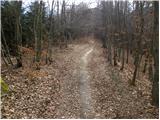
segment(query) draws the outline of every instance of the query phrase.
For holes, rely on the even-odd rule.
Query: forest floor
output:
[[[127,64],[122,72],[119,70],[120,66],[120,62],[116,68],[108,64],[106,56],[104,50],[101,46],[97,41],[90,37],[91,38],[85,38],[79,42],[75,42],[68,45],[68,48],[62,49],[54,49],[53,56],[53,63],[49,65],[43,65],[40,70],[34,70],[30,68],[24,67],[17,69],[13,71],[3,73],[2,76],[9,85],[11,91],[6,95],[2,96],[1,111],[2,109],[2,118],[70,118],[101,118],[99,119],[108,118],[159,118],[159,110],[155,107],[150,104],[151,99],[150,95],[151,91],[151,84],[148,80],[146,75],[140,74],[136,82],[136,86],[130,86],[127,80],[131,79],[133,70]]]

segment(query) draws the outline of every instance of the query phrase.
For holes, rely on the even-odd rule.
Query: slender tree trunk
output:
[[[152,104],[158,107],[159,105],[159,35],[158,37],[159,29],[159,18],[158,20],[159,16],[159,3],[158,1],[154,1],[153,5],[154,7],[154,21],[153,34],[154,32],[153,39],[153,51],[154,67],[154,75],[152,89]]]
[[[140,71],[140,67],[141,68],[140,64],[143,56],[143,54],[140,55],[139,64],[138,66],[139,68],[137,72],[137,76],[139,77],[140,73],[139,75]]]
[[[118,53],[118,62],[120,62],[121,54],[121,48],[119,46]]]
[[[134,87],[135,83],[135,82],[137,74],[139,63],[139,54],[137,53],[135,57],[135,67],[133,77],[131,82],[131,86],[132,84]]]
[[[129,53],[129,42],[128,40],[127,47],[127,51],[126,62],[128,65]]]
[[[148,67],[149,75],[149,79],[152,83],[153,81],[153,68],[152,61],[152,57],[153,56],[149,55],[149,69]]]
[[[10,55],[9,49],[7,44],[6,41],[3,29],[3,27],[1,28],[2,36],[2,40],[4,44],[5,45],[2,44],[3,47],[6,52],[5,53],[7,54],[5,54],[7,58],[8,63],[12,65],[13,67],[13,65]]]
[[[111,66],[112,64],[112,49],[110,41],[108,41],[108,60],[110,63]]]
[[[117,59],[116,61],[117,55],[116,48],[113,48],[114,52],[114,66],[118,65],[117,64]]]
[[[48,60],[51,64],[52,60],[52,46],[53,36],[52,32],[53,34],[53,21],[54,23],[53,16],[53,9],[54,1],[52,1],[52,5],[50,19],[50,25],[49,36],[48,49]]]
[[[66,32],[67,32],[66,29],[66,4],[65,0],[63,0],[62,6],[61,19],[62,35],[62,39],[65,46],[67,49],[67,45]]]
[[[143,32],[144,25],[143,12],[143,8],[144,2],[142,1],[138,2],[140,1],[137,1],[137,5],[135,6],[137,6],[137,10],[140,8],[139,14],[140,18],[140,34],[138,35],[137,48],[135,58],[134,64],[135,62],[135,68],[133,76],[131,83],[131,85],[135,85],[135,82],[138,70],[139,65],[141,60],[142,54],[141,43]]]
[[[42,44],[41,46],[42,42],[42,1],[39,2],[41,3],[36,6],[38,6],[37,9],[37,14],[35,15],[34,28],[34,32],[35,36],[34,34],[35,38],[35,50],[36,52],[35,61],[39,63],[41,58],[41,48]],[[37,68],[38,69],[39,69],[38,65]]]
[[[123,14],[124,16],[124,23],[123,21],[124,31],[126,33],[122,34],[122,39],[126,41],[127,39],[127,33],[126,20],[127,4],[127,1],[125,1],[125,5]],[[124,69],[125,61],[125,48],[126,44],[124,44],[122,48],[122,65],[120,70],[123,70]]]
[[[16,43],[17,41],[16,51],[16,57],[17,63],[16,68],[22,67],[22,57],[20,52],[21,50],[20,51],[22,44],[22,32],[21,34],[22,30],[21,31],[20,17],[21,11],[22,1],[17,1],[16,4],[16,9],[15,7],[16,11],[15,9],[16,13],[16,35],[15,33],[16,37]]]
[[[7,60],[5,59],[5,55],[4,50],[5,52],[3,45],[0,47],[2,47],[1,52],[2,58],[4,62],[7,67],[9,66]]]
[[[147,52],[147,56],[146,56],[144,65],[143,69],[143,73],[146,73],[146,69],[148,64],[147,65],[148,61],[149,55]]]
[[[122,65],[120,70],[123,70],[124,68],[125,59],[124,61],[125,58],[125,51],[123,47],[122,52]]]

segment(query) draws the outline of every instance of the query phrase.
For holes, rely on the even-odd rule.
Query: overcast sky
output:
[[[98,0],[65,0],[67,3],[68,4],[70,4],[75,3],[76,5],[82,2],[89,4],[88,5],[88,7],[92,8],[96,7],[97,3]],[[29,3],[36,1],[34,0],[23,0],[24,6],[31,4]],[[42,0],[46,2],[49,1],[49,2],[51,6],[52,1],[53,0]],[[60,4],[63,0],[59,0],[60,2]],[[55,1],[56,1],[57,0],[55,0]]]

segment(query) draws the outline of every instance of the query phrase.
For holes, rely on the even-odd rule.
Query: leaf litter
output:
[[[145,119],[150,118],[159,118],[159,109],[155,107],[150,104],[151,100],[151,83],[146,75],[140,74],[138,78],[136,80],[136,86],[130,86],[128,81],[132,78],[132,74],[130,73],[134,70],[128,65],[125,65],[125,67],[123,71],[120,70],[120,65],[119,65],[115,67],[111,66],[107,61],[107,59],[103,52],[104,50],[99,43],[94,47],[97,48],[93,51],[92,60],[89,65],[90,70],[91,82],[92,94],[92,98],[94,101],[94,107],[96,114],[97,118],[105,119],[111,118],[118,119],[122,118],[124,119],[128,119],[135,118],[133,119],[141,118]]]
[[[68,48],[62,49],[55,49],[53,55],[53,60],[52,64],[48,65],[41,65],[41,70],[36,70],[29,68],[25,67],[17,69],[13,71],[3,73],[2,76],[5,80],[8,85],[9,85],[10,91],[8,94],[2,97],[1,112],[2,110],[2,118],[22,118],[67,118],[81,118],[82,105],[80,91],[80,76],[79,76],[81,68],[80,60],[81,58],[89,48],[94,46],[91,57],[88,62],[86,70],[88,71],[89,76],[89,82],[91,95],[92,103],[94,111],[94,118],[158,118],[158,109],[150,104],[151,98],[151,83],[146,75],[141,75],[137,78],[135,87],[129,85],[128,80],[131,79],[133,70],[129,65],[125,65],[124,71],[120,71],[119,68],[120,64],[116,67],[111,66],[107,62],[106,55],[104,55],[104,50],[98,42],[93,43],[93,41],[89,42],[85,42],[75,43],[71,43]],[[31,60],[31,56],[30,58],[26,60]],[[25,63],[30,63],[29,61]]]

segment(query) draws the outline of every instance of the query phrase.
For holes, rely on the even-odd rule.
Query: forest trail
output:
[[[80,71],[80,88],[81,104],[81,116],[79,117],[84,118],[92,118],[93,116],[93,108],[91,104],[92,102],[90,86],[90,76],[87,69],[87,65],[89,61],[89,57],[92,51],[93,51],[93,47],[91,48],[82,56],[81,61],[80,68],[81,66]]]
[[[74,118],[93,118],[94,112],[94,110],[92,104],[91,92],[90,83],[90,76],[88,70],[88,63],[90,62],[93,50],[94,50],[94,39],[92,38],[89,39],[91,40],[87,43],[77,44],[73,45],[73,44],[68,47],[72,48],[72,53],[69,55],[68,56],[66,60],[73,60],[72,64],[73,64],[74,67],[71,76],[72,76],[70,80],[64,81],[64,84],[61,85],[65,87],[62,87],[63,99],[63,103],[61,106],[60,110],[68,111],[72,111],[73,113],[72,109],[76,109],[74,105],[77,105],[78,110],[77,111],[77,116],[76,114]],[[62,114],[63,118],[72,118],[71,116],[69,117],[68,114],[66,116],[63,112]],[[77,98],[77,100],[74,99],[74,101],[71,100],[73,97],[72,95],[75,95]],[[70,104],[71,102],[72,101],[72,104]],[[70,97],[71,94],[72,97]],[[72,85],[74,86],[69,86]]]
[[[159,1],[121,1],[115,0],[111,1],[107,0],[43,0],[13,0],[2,0],[1,5],[2,16],[1,19],[2,23],[1,30],[2,38],[1,45],[1,75],[0,79],[1,89],[1,113],[0,117],[4,119],[57,119],[118,119],[152,119],[159,118],[159,32]]]
[[[41,69],[38,71],[24,68],[16,69],[10,73],[9,72],[5,74],[6,81],[9,85],[11,89],[11,93],[2,98],[2,118],[45,118],[71,119],[88,118],[97,118],[101,119],[108,118],[158,118],[158,109],[150,105],[150,94],[151,88],[149,83],[148,87],[141,84],[137,84],[134,88],[128,85],[128,79],[132,77],[129,73],[126,67],[123,72],[119,70],[119,66],[115,67],[112,66],[107,62],[105,53],[100,42],[91,37],[82,38],[78,41],[69,44],[67,48],[63,49],[55,48],[53,50],[53,56],[54,60],[52,64],[48,65],[41,66]],[[148,80],[143,77],[143,81],[145,82]]]

